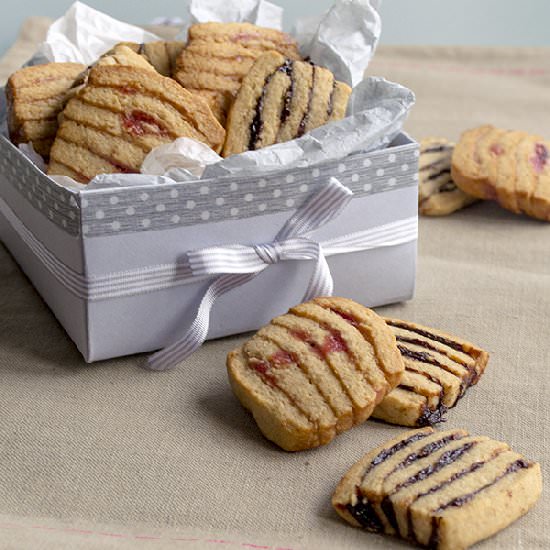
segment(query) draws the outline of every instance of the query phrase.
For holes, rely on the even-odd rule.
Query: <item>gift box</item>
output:
[[[67,186],[49,177],[4,136],[0,136],[0,237],[88,362],[172,346],[171,362],[206,339],[254,330],[309,296],[329,293],[345,296],[372,307],[410,299],[414,292],[417,233],[417,197],[418,145],[408,135],[394,132],[378,140],[375,150],[360,150],[341,155],[322,152],[326,160],[292,162],[268,169],[206,171],[204,177],[180,181],[141,177],[138,184],[110,186]]]

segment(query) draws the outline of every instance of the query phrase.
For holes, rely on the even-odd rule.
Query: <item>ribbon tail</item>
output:
[[[208,334],[210,319],[210,312],[217,298],[230,290],[247,282],[255,277],[256,273],[251,274],[233,275],[225,275],[220,277],[213,282],[207,290],[201,301],[196,317],[183,338],[166,347],[150,356],[145,366],[152,370],[162,371],[172,369],[188,357],[204,343]]]
[[[308,287],[302,301],[305,302],[320,296],[330,296],[333,294],[334,284],[328,263],[324,254],[321,246],[319,243],[315,243],[317,246],[316,260],[313,274],[309,282]]]

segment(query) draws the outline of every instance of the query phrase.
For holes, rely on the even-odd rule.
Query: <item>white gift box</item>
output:
[[[348,297],[372,307],[406,300],[413,296],[416,262],[418,145],[403,133],[387,148],[318,164],[314,167],[281,169],[257,176],[230,176],[186,182],[121,188],[71,189],[55,183],[4,137],[0,135],[0,237],[88,362],[159,349],[181,338],[192,322],[205,291],[219,275],[198,275],[190,271],[187,252],[217,245],[260,245],[273,242],[281,227],[334,177],[354,195],[337,217],[306,235],[311,243],[319,243],[334,280],[334,294]],[[208,339],[256,329],[302,300],[315,266],[315,261],[286,259],[265,267],[258,276],[221,296],[212,307]]]
[[[417,189],[418,145],[399,130],[415,98],[410,90],[379,78],[362,79],[377,44],[381,29],[376,0],[336,0],[335,5],[322,16],[297,24],[296,35],[304,55],[332,70],[335,76],[354,86],[346,118],[316,129],[295,140],[229,158],[207,167],[202,178],[177,173],[174,178],[118,174],[92,181],[87,187],[69,182],[64,186],[45,175],[24,153],[0,134],[0,236],[88,362],[163,348],[150,362],[152,369],[172,366],[206,340],[256,329],[295,304],[315,295],[334,293],[374,306],[410,299],[414,291],[417,230]],[[92,62],[119,40],[148,41],[156,37],[76,2],[61,19],[53,24],[35,62],[54,61]],[[282,9],[264,0],[250,0],[245,8],[240,0],[190,1],[189,21],[245,21],[280,29]],[[2,121],[6,118],[5,108],[0,105]],[[151,165],[159,165],[162,154]]]

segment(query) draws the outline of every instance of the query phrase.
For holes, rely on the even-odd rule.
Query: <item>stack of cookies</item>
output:
[[[482,199],[496,201],[504,208],[518,214],[522,213],[541,220],[550,221],[550,144],[541,137],[520,131],[502,130],[490,125],[484,125],[464,132],[456,145],[441,138],[429,138],[421,142],[419,169],[419,210],[421,214],[432,216],[446,215]]]
[[[438,422],[447,408],[452,407],[468,388],[479,380],[487,364],[488,354],[470,343],[430,328],[395,319],[383,319],[371,310],[348,299],[332,297],[315,299],[291,308],[288,313],[274,319],[241,346],[228,354],[227,367],[231,387],[243,406],[250,410],[263,435],[287,451],[299,451],[327,444],[335,437],[372,417],[405,426],[421,426]],[[334,493],[332,503],[337,513],[350,524],[371,531],[400,537],[417,545],[444,550],[462,550],[496,533],[526,513],[539,500],[542,484],[540,466],[512,451],[507,444],[482,436],[473,436],[460,429],[437,432],[431,426],[404,433],[369,452],[344,474]]]
[[[434,424],[441,421],[447,410],[455,405],[471,385],[476,384],[485,370],[489,354],[469,342],[430,328],[394,319],[383,319],[371,310],[347,298],[320,298],[294,307],[286,314],[274,319],[243,345],[229,354],[227,364],[231,386],[243,405],[251,411],[264,435],[286,450],[303,450],[328,443],[338,434],[372,417],[397,425],[419,427]]]
[[[121,42],[90,67],[72,63],[54,63],[21,69],[10,77],[7,87],[10,137],[15,144],[30,142],[49,164],[47,174],[68,176],[84,184],[101,173],[138,173],[145,156],[155,147],[185,136],[200,141],[225,157],[294,139],[319,126],[344,117],[351,89],[344,83],[336,81],[330,71],[301,60],[295,40],[283,32],[246,23],[200,23],[189,28],[189,43],[159,41],[146,44]]]

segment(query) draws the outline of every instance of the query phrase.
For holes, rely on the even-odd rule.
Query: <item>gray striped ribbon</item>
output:
[[[189,356],[206,340],[210,322],[210,313],[216,299],[223,294],[251,280],[269,265],[288,260],[312,260],[316,262],[314,271],[303,299],[303,302],[320,295],[331,295],[333,290],[333,282],[330,270],[320,244],[304,236],[339,216],[351,199],[353,193],[332,176],[329,182],[300,207],[286,223],[276,236],[274,242],[251,246],[236,245],[206,248],[188,253],[187,257],[193,274],[199,276],[220,274],[208,289],[202,299],[195,319],[183,337],[150,357],[146,365],[153,370],[165,370],[175,366]]]

